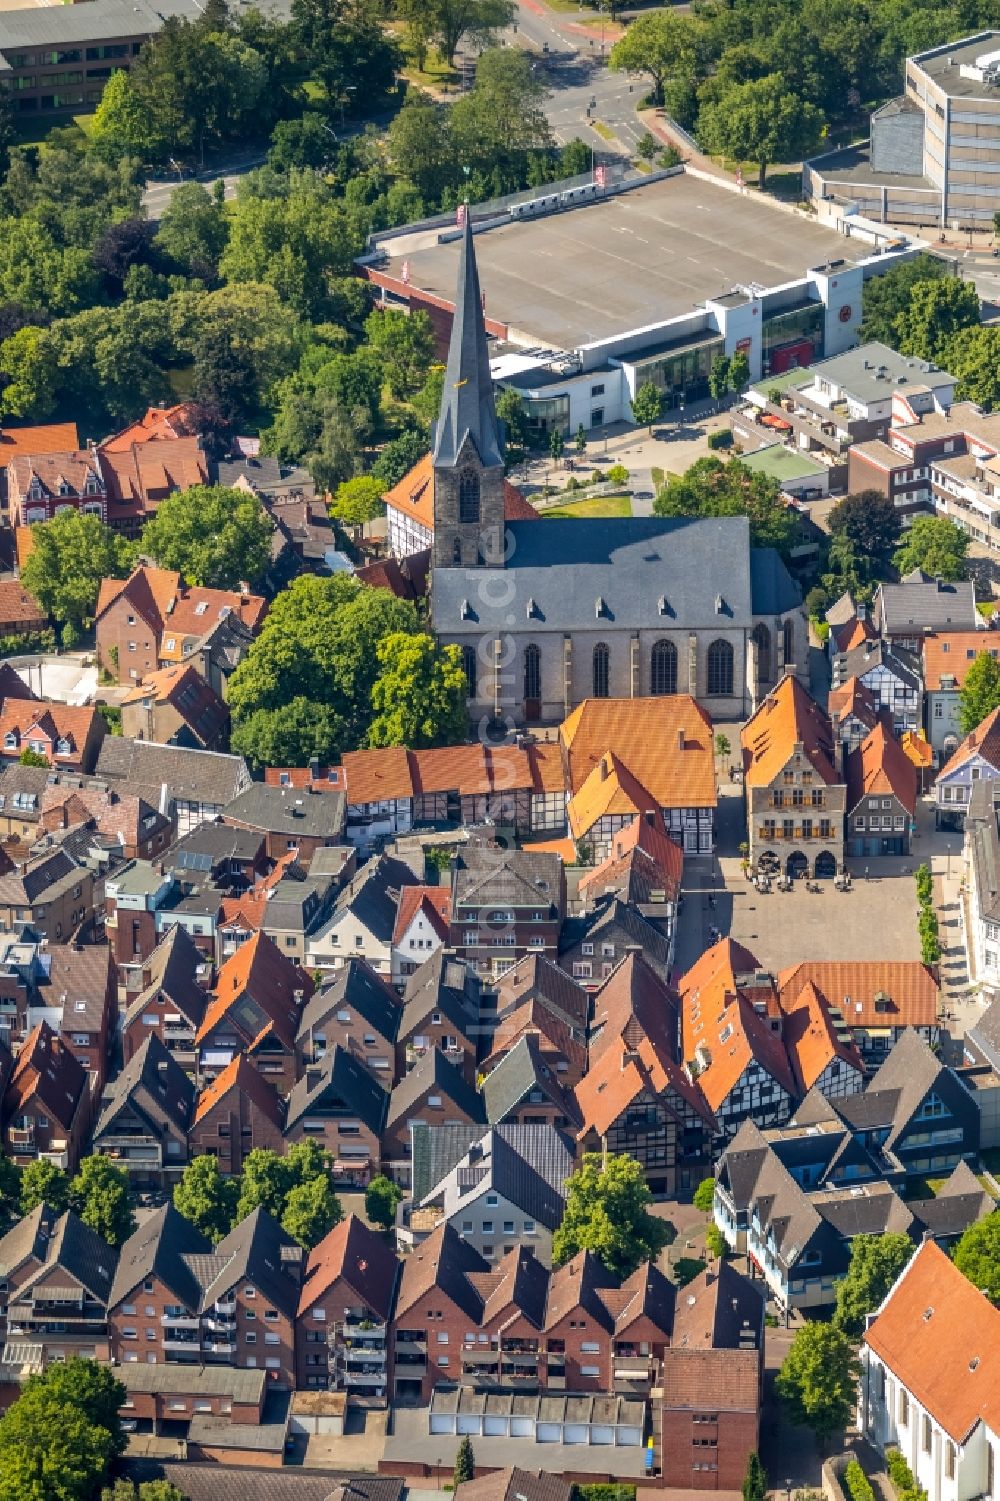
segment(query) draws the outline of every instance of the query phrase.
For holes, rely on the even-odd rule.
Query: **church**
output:
[[[428,459],[418,466],[430,553],[430,615],[436,637],[460,648],[469,686],[470,717],[475,721],[498,720],[515,725],[561,721],[585,699],[690,693],[717,719],[746,719],[769,687],[789,670],[806,679],[807,626],[798,588],[774,549],[752,547],[747,517],[699,519],[645,517],[602,519],[520,518],[504,474],[503,432],[496,414],[471,222],[466,213],[455,310],[440,413]],[[391,531],[395,522],[392,493],[386,497]],[[410,475],[396,489],[405,494]]]

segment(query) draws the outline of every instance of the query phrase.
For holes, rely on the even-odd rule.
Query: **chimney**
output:
[[[600,781],[605,781],[608,777],[610,769],[610,757],[606,754],[601,758],[600,765]]]
[[[686,732],[684,728],[680,728],[677,733],[677,749],[682,752],[685,748],[686,742]]]

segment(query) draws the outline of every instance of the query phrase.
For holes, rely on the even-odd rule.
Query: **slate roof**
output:
[[[409,1117],[430,1092],[447,1096],[470,1122],[485,1120],[485,1108],[482,1098],[472,1086],[467,1083],[461,1069],[445,1057],[441,1048],[432,1047],[420,1058],[412,1069],[393,1089],[385,1122],[387,1132]]]
[[[464,1037],[471,1037],[470,1029],[478,1022],[481,984],[473,969],[440,947],[407,979],[403,995],[404,1007],[399,1033],[407,1037],[433,1012],[438,1011]]]
[[[107,945],[88,945],[56,944],[48,947],[49,967],[47,984],[40,988],[46,1004],[61,1006],[63,1013],[63,1031],[76,1029],[106,1033],[113,1012],[117,1010],[115,983],[117,972],[110,949]]]
[[[570,1122],[579,1123],[579,1113],[571,1092],[565,1089],[541,1055],[537,1039],[527,1036],[521,1038],[488,1075],[481,1085],[483,1102],[488,1120],[498,1126],[534,1092],[541,1092]]]
[[[420,1203],[444,1180],[473,1144],[482,1140],[489,1130],[484,1122],[432,1124],[419,1120],[411,1125],[412,1179],[412,1196],[414,1203]]]
[[[891,1127],[884,1145],[885,1151],[891,1151],[903,1128],[907,1125],[925,1097],[946,1070],[945,1066],[922,1038],[911,1028],[905,1028],[859,1098],[848,1096],[837,1102],[837,1108],[849,1122],[875,1120]]]
[[[193,1082],[176,1061],[155,1032],[151,1032],[109,1088],[109,1093],[95,1128],[95,1137],[99,1137],[109,1130],[116,1116],[124,1109],[134,1109],[145,1115],[147,1106],[143,1098],[144,1093],[171,1120],[178,1133],[185,1137],[192,1119],[196,1090]]]
[[[487,468],[502,466],[504,454],[502,430],[496,414],[485,324],[472,229],[471,214],[467,209],[464,219],[455,304],[440,412],[433,433],[432,447],[434,467],[453,467],[458,464],[466,443],[470,442],[482,465]]]
[[[401,1479],[374,1476],[346,1477],[340,1472],[320,1473],[299,1468],[281,1469],[267,1467],[251,1469],[228,1464],[144,1460],[126,1461],[124,1466],[129,1477],[139,1481],[163,1479],[172,1484],[189,1501],[400,1501],[404,1483]]]
[[[301,1013],[297,1037],[299,1041],[308,1038],[313,1029],[329,1020],[337,1010],[346,1009],[357,1013],[382,1037],[394,1043],[398,1033],[403,1010],[395,993],[363,959],[351,956],[330,983],[316,992]]]
[[[926,1228],[936,1240],[958,1238],[968,1227],[996,1211],[996,1202],[988,1191],[983,1188],[969,1164],[961,1160],[934,1197],[924,1200],[910,1200],[908,1206],[917,1222]]]
[[[640,949],[646,959],[663,977],[671,959],[669,941],[632,906],[615,896],[585,916],[569,918],[563,923],[559,945],[560,957],[574,950],[584,941],[598,943],[615,939],[617,951],[618,935],[622,935],[625,942]]]
[[[769,550],[753,569],[747,517],[737,516],[701,519],[650,517],[613,518],[595,528],[586,519],[562,518],[541,526],[525,521],[507,522],[508,560],[504,571],[514,585],[517,599],[535,603],[530,623],[535,631],[594,632],[605,619],[616,632],[683,625],[688,630],[750,629],[756,615],[774,615],[799,604],[799,596],[780,560]],[[433,569],[432,616],[435,630],[451,637],[510,628],[507,593],[499,603],[470,588],[467,571],[457,567]],[[715,608],[721,591],[722,610]]]
[[[548,915],[559,913],[562,900],[562,867],[557,855],[535,853],[531,849],[509,850],[489,846],[467,848],[455,857],[452,874],[452,921],[462,921],[462,911],[490,904],[524,909],[540,908]]]
[[[903,647],[893,645],[882,639],[865,642],[834,658],[833,687],[838,688],[852,676],[862,677],[875,668],[881,666],[909,689],[920,692],[922,678],[919,659]]]
[[[301,1260],[301,1249],[265,1209],[258,1207],[231,1230],[215,1248],[213,1260],[219,1263],[214,1275],[205,1277],[201,1308],[206,1308],[225,1295],[238,1280],[250,1280],[263,1296],[289,1318],[294,1318],[298,1301],[298,1282],[288,1269]]]
[[[79,1283],[101,1305],[107,1305],[119,1252],[109,1245],[71,1210],[60,1213],[43,1202],[16,1224],[0,1242],[0,1269],[5,1277],[31,1257],[40,1264],[9,1297],[12,1302],[26,1300],[35,1281],[58,1268],[73,1282]]]
[[[176,924],[169,928],[145,963],[151,981],[130,1004],[125,1014],[124,1025],[128,1026],[160,991],[196,1030],[200,1026],[210,995],[197,978],[197,970],[206,963],[205,957],[197,948],[192,937],[182,925]]]
[[[977,1020],[966,1036],[978,1047],[996,1070],[1000,1072],[1000,998],[994,1000]]]
[[[971,631],[976,629],[979,619],[975,606],[975,588],[972,579],[950,584],[924,576],[918,582],[882,583],[877,592],[875,610],[880,615],[883,630],[889,634],[910,635],[920,634],[927,629],[938,631],[945,629]]]
[[[373,1134],[380,1136],[386,1127],[390,1096],[366,1066],[340,1046],[330,1049],[318,1065],[309,1068],[293,1087],[288,1096],[285,1128],[288,1132],[308,1110],[317,1099],[328,1092],[344,1102],[345,1106],[364,1123]]]
[[[201,1300],[201,1287],[189,1264],[189,1258],[212,1255],[211,1241],[175,1210],[172,1203],[166,1203],[143,1222],[121,1248],[117,1269],[109,1297],[109,1308],[125,1300],[146,1279],[159,1278],[187,1309],[197,1310]]]
[[[95,770],[96,775],[114,782],[128,781],[130,790],[143,796],[155,807],[160,807],[162,786],[166,786],[172,798],[203,804],[227,805],[251,780],[245,760],[241,757],[108,735],[101,745]]]
[[[365,863],[347,886],[343,888],[336,901],[335,915],[349,909],[357,920],[378,939],[390,944],[395,924],[399,893],[404,886],[413,882],[412,872],[406,864],[388,855],[375,855]]]
[[[313,794],[307,789],[294,789],[255,782],[236,796],[222,811],[223,821],[230,824],[241,824],[253,829],[286,835],[333,840],[344,830],[345,798],[343,792]]]
[[[467,1278],[469,1273],[488,1273],[492,1270],[488,1262],[446,1222],[441,1225],[404,1260],[394,1318],[398,1327],[406,1313],[421,1297],[436,1287],[449,1298],[475,1323],[479,1323],[483,1302]]]
[[[744,1276],[729,1262],[721,1259],[712,1271],[704,1270],[677,1296],[671,1346],[688,1349],[722,1348],[732,1350],[745,1348],[749,1330],[754,1330],[759,1348],[763,1342],[764,1297],[760,1285]]]
[[[528,953],[501,977],[497,985],[497,1017],[502,1019],[512,1015],[530,1000],[535,1000],[568,1025],[578,1029],[586,1027],[590,1009],[590,998],[586,990],[570,977],[553,961],[542,954]]]
[[[450,1162],[445,1171],[417,1198],[414,1188],[414,1202],[420,1204],[439,1198],[447,1180],[457,1168],[464,1203],[469,1201],[468,1190],[474,1185],[478,1192],[496,1192],[546,1228],[554,1231],[562,1221],[566,1198],[565,1184],[574,1167],[574,1147],[561,1132],[546,1125],[506,1125],[492,1128],[477,1140],[469,1141],[464,1151]],[[436,1155],[438,1172],[445,1153],[451,1156],[461,1140],[456,1133],[435,1153],[432,1140],[435,1133],[449,1131],[450,1127],[425,1126],[421,1135],[422,1169]],[[417,1131],[414,1127],[414,1186],[416,1182]]]

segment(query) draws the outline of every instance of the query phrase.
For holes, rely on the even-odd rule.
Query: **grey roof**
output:
[[[895,1191],[884,1182],[864,1186],[860,1193],[845,1188],[815,1197],[813,1201],[821,1217],[831,1225],[844,1239],[851,1239],[858,1235],[878,1235],[886,1233],[909,1233],[913,1225],[913,1214]]]
[[[202,636],[193,642],[189,640],[184,652],[185,660],[206,651],[211,661],[224,672],[232,672],[243,661],[256,635],[235,613],[231,611],[213,622]]]
[[[39,987],[44,1003],[60,1006],[63,1013],[63,1029],[68,1030],[75,1028],[97,1032],[107,1028],[113,1016],[118,1012],[114,981],[115,969],[110,950],[106,945],[67,945],[51,945],[48,950],[49,963],[48,980]]]
[[[239,794],[223,811],[223,819],[228,823],[243,824],[255,829],[287,835],[326,839],[335,839],[343,830],[346,800],[343,792],[316,792],[255,782]]]
[[[967,844],[975,875],[974,887],[978,909],[977,918],[1000,922],[1000,782],[981,778],[973,782],[966,818]],[[1000,1023],[997,1024],[994,1045],[1000,1059]],[[985,1016],[976,1022],[976,1030],[983,1028]]]
[[[129,1005],[124,1018],[125,1026],[133,1021],[160,991],[194,1028],[200,1026],[210,995],[197,978],[199,968],[206,964],[205,956],[199,951],[186,928],[179,924],[173,924],[145,962],[151,981]]]
[[[861,1096],[849,1096],[838,1102],[838,1110],[854,1125],[863,1102],[873,1113],[872,1123],[891,1125],[884,1149],[890,1152],[901,1131],[908,1123],[945,1068],[928,1044],[911,1028],[906,1028],[900,1035]]]
[[[481,982],[471,967],[439,947],[407,980],[404,991],[404,1009],[401,1021],[401,1033],[407,1036],[432,1012],[437,1011],[464,1036],[469,1037],[479,1018]]]
[[[543,908],[559,911],[562,893],[562,862],[557,854],[526,849],[516,850],[486,845],[467,847],[455,857],[452,869],[452,909],[458,921],[462,908],[494,904],[524,909]]]
[[[293,931],[304,934],[310,933],[328,912],[328,883],[321,881],[306,880],[289,872],[272,890],[265,907],[262,930],[271,935]]]
[[[891,633],[910,634],[927,630],[939,631],[947,629],[966,631],[976,630],[980,620],[975,607],[975,588],[972,580],[948,583],[923,576],[919,581],[880,585],[876,610],[880,610],[883,629]],[[984,632],[984,650],[987,642]]]
[[[440,411],[433,435],[433,461],[435,467],[454,467],[458,462],[468,439],[484,467],[498,467],[503,465],[503,445],[494,403],[493,387],[470,213],[467,208],[462,238],[454,315]]]
[[[80,879],[80,868],[63,849],[59,848],[29,861],[25,865],[0,876],[0,904],[20,906],[31,905],[44,895],[51,899],[66,885]]]
[[[58,1268],[88,1291],[97,1303],[107,1306],[119,1253],[109,1245],[70,1209],[61,1215],[50,1206],[44,1203],[39,1205],[0,1240],[0,1269],[5,1277],[29,1257],[37,1259],[41,1265],[9,1297],[14,1301],[26,1298],[35,1280],[42,1276],[48,1278],[54,1268]]]
[[[385,1126],[387,1130],[406,1119],[429,1091],[446,1095],[471,1122],[485,1120],[483,1101],[474,1088],[468,1084],[460,1068],[445,1057],[441,1049],[433,1046],[421,1057],[410,1072],[396,1085],[391,1094]]]
[[[90,0],[85,13],[79,13],[71,6],[12,11],[4,11],[0,25],[0,51],[7,52],[26,46],[51,44],[56,45],[151,35],[158,32],[164,20],[171,16],[180,16],[193,22],[199,17],[201,7],[193,0],[138,0]]]
[[[995,999],[978,1019],[966,1035],[981,1051],[994,1069],[1000,1071],[1000,999]]]
[[[116,782],[127,782],[130,790],[137,793],[158,808],[161,803],[161,788],[166,787],[173,798],[197,803],[224,806],[250,783],[251,778],[245,761],[242,757],[115,736],[106,736],[101,745],[95,770],[97,776]],[[70,12],[76,8],[67,6],[59,8]]]
[[[609,939],[614,931],[623,934],[629,945],[640,949],[646,960],[661,978],[665,978],[670,959],[670,945],[659,929],[648,921],[633,907],[616,896],[598,906],[589,914],[568,919],[563,924],[559,946],[560,958],[578,947],[581,942]]]
[[[143,1222],[122,1247],[109,1301],[111,1307],[124,1300],[145,1280],[154,1277],[161,1280],[188,1310],[198,1310],[203,1291],[186,1258],[192,1256],[211,1256],[212,1243],[168,1202]]]
[[[265,1369],[246,1370],[222,1366],[201,1366],[124,1362],[117,1377],[125,1384],[128,1393],[159,1394],[190,1394],[200,1396],[230,1396],[240,1403],[260,1402],[267,1384],[267,1373]]]
[[[362,925],[377,938],[390,942],[394,931],[400,889],[407,884],[412,884],[412,873],[406,864],[387,855],[377,855],[368,860],[338,896],[335,909],[337,914],[348,908]]]
[[[151,1134],[159,1135],[159,1124],[149,1112],[146,1096],[158,1110],[167,1116],[180,1134],[186,1136],[190,1123],[196,1094],[194,1082],[177,1062],[155,1032],[151,1032],[109,1088],[107,1099],[95,1128],[95,1139],[109,1130],[116,1117],[124,1110],[135,1111],[149,1121]]]
[[[546,955],[535,952],[525,955],[499,981],[497,987],[497,1018],[502,1019],[532,1000],[536,1001],[573,1029],[586,1028],[590,1010],[590,998],[587,991]]]
[[[400,1479],[372,1476],[350,1478],[338,1472],[319,1473],[311,1469],[243,1468],[229,1465],[145,1460],[125,1460],[124,1467],[129,1477],[137,1481],[163,1479],[174,1485],[187,1501],[400,1501],[404,1482]]]
[[[234,460],[222,460],[215,465],[217,476],[216,483],[228,487],[233,486],[239,478],[243,477],[256,489],[266,491],[281,480],[281,465],[275,457],[261,454],[253,457],[244,457]]]
[[[780,615],[795,609],[801,604],[801,592],[789,573],[778,552],[773,547],[751,547],[750,553],[751,605],[754,616],[765,615]]]
[[[482,1085],[482,1094],[487,1117],[491,1124],[500,1125],[533,1092],[540,1092],[570,1119],[579,1122],[580,1117],[572,1094],[564,1089],[553,1072],[541,1057],[536,1038],[523,1036],[487,1076]]]
[[[285,1126],[286,1132],[323,1096],[328,1092],[345,1104],[375,1135],[380,1136],[385,1125],[389,1104],[389,1094],[366,1067],[343,1048],[336,1046],[327,1053],[318,1067],[308,1068],[289,1093]]]
[[[464,1151],[418,1199],[416,1192],[416,1126],[414,1130],[414,1203],[436,1198],[446,1179],[457,1168],[461,1186],[496,1192],[551,1231],[557,1228],[564,1216],[566,1197],[565,1184],[574,1167],[574,1149],[568,1138],[548,1125],[498,1125],[475,1141],[469,1141]],[[424,1126],[421,1144],[422,1166],[435,1155],[440,1159],[443,1153],[435,1153],[427,1137],[451,1128]],[[449,1154],[458,1144],[458,1138],[454,1137],[444,1145]]]
[[[563,1476],[511,1467],[504,1470],[491,1472],[456,1487],[455,1495],[463,1501],[570,1501],[574,1488]]]
[[[483,1123],[449,1123],[435,1126],[419,1120],[411,1125],[412,1179],[412,1199],[418,1205],[444,1180],[473,1144],[482,1140],[487,1133],[487,1129]]]
[[[882,639],[863,642],[848,652],[837,654],[834,663],[833,686],[837,687],[853,676],[862,677],[877,666],[882,666],[907,687],[919,692],[922,682],[919,660],[908,650],[899,646],[894,646]]]
[[[261,854],[264,836],[258,830],[234,827],[224,823],[203,822],[181,838],[161,856],[163,863],[181,871],[207,875],[218,862],[232,860],[252,862]]]
[[[336,974],[332,982],[313,994],[300,1016],[298,1039],[308,1037],[313,1029],[327,1021],[335,1011],[345,1009],[355,1012],[382,1037],[395,1042],[403,1010],[394,992],[363,959],[352,956]]]
[[[0,770],[0,809],[9,816],[15,815],[27,822],[36,821],[40,816],[40,806],[42,795],[52,774],[50,768],[23,766],[15,762]]]
[[[824,380],[849,392],[865,403],[887,400],[897,387],[927,384],[927,376],[934,375],[934,386],[955,386],[958,380],[930,362],[898,352],[884,344],[873,341],[817,363],[808,371],[814,380]]]
[[[749,520],[743,516],[700,519],[656,517],[613,518],[594,528],[587,519],[553,519],[544,523],[508,522],[509,560],[505,568],[524,632],[621,630],[632,629],[734,630],[752,627],[755,614],[774,615],[776,603],[787,598],[798,604],[798,591],[784,581],[781,560],[762,558],[757,565],[761,607],[753,597]],[[432,612],[435,629],[448,637],[512,629],[510,590],[488,592],[471,587],[469,571],[457,567],[433,569]]]
[[[267,1210],[258,1207],[230,1231],[216,1247],[213,1260],[219,1263],[218,1268],[204,1268],[211,1274],[205,1277],[201,1308],[205,1309],[224,1295],[240,1280],[250,1281],[267,1300],[290,1318],[294,1317],[298,1305],[299,1279],[291,1271],[301,1264],[301,1249]]]

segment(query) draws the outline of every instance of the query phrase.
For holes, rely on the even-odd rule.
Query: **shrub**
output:
[[[706,1232],[706,1250],[719,1260],[726,1254],[727,1244],[725,1238],[721,1230],[717,1226],[711,1225]]]
[[[927,864],[923,863],[917,869],[915,876],[918,900],[922,906],[929,906],[932,900],[933,884],[931,871]]]
[[[714,1177],[708,1177],[700,1182],[693,1196],[693,1206],[705,1213],[711,1212],[713,1206],[715,1181]]]
[[[629,479],[629,471],[624,465],[617,463],[609,468],[606,478],[608,482],[623,485],[627,484]]]
[[[728,449],[733,445],[733,433],[727,429],[720,429],[709,434],[707,440],[708,447],[713,450]]]
[[[899,1492],[913,1492],[917,1490],[915,1478],[908,1464],[900,1451],[894,1448],[886,1451],[886,1461],[888,1473],[894,1487]]]
[[[659,168],[667,170],[681,164],[682,158],[679,152],[672,146],[667,145],[657,158],[657,164]]]
[[[574,1485],[572,1501],[636,1501],[636,1486],[624,1484],[593,1483],[595,1484]]]
[[[827,643],[830,633],[830,626],[828,622],[824,620],[822,621],[813,621],[813,628],[818,640],[823,644]]]
[[[845,1468],[843,1479],[852,1501],[875,1501],[874,1491],[857,1460],[853,1458]]]
[[[681,1257],[673,1264],[678,1286],[683,1287],[700,1275],[705,1269],[705,1263],[701,1258],[687,1257]]]

